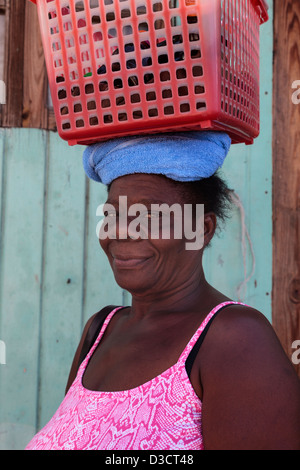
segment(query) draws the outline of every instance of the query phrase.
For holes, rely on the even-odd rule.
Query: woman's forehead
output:
[[[124,196],[131,197],[137,199],[146,199],[151,201],[159,199],[161,202],[165,202],[180,199],[178,188],[175,181],[170,180],[162,175],[144,174],[135,174],[123,176],[113,181],[110,187],[109,194],[109,198],[113,197]]]

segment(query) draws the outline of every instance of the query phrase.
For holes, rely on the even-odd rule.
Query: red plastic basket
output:
[[[125,135],[199,129],[223,130],[229,133],[234,143],[244,142],[250,145],[259,133],[259,26],[268,19],[268,6],[264,0],[30,0],[37,4],[51,93],[59,135],[71,144],[89,144],[115,137]]]

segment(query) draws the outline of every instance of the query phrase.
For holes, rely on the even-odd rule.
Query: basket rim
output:
[[[253,4],[254,7],[260,9],[260,12],[261,24],[267,22],[269,18],[268,12],[269,8],[269,6],[267,0],[251,0]],[[40,1],[38,0],[28,0],[35,4],[37,4],[37,1]]]

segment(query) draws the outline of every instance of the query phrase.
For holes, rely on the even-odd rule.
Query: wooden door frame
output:
[[[5,14],[5,46],[4,69],[4,80],[6,87],[6,106],[0,106],[0,127],[14,127],[37,128],[51,130],[56,130],[53,108],[48,107],[48,81],[37,11],[36,5],[26,0],[0,0],[0,12]]]
[[[300,340],[300,104],[293,103],[292,96],[295,91],[292,87],[293,82],[300,79],[300,0],[274,0],[274,50],[273,89],[273,277],[272,300],[272,323],[287,354],[291,359],[295,350],[292,343]],[[293,361],[297,371],[300,377],[300,365]],[[299,360],[300,354],[297,354]]]

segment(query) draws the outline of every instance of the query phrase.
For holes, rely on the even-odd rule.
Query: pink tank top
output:
[[[92,348],[80,366],[76,377],[64,399],[55,414],[49,422],[31,441],[27,446],[25,450],[200,450],[204,450],[201,425],[202,405],[191,384],[185,365],[187,358],[209,321],[219,310],[227,305],[243,304],[231,301],[219,304],[207,316],[189,342],[176,363],[158,376],[138,387],[124,391],[104,392],[87,390],[82,383],[83,375],[88,362],[100,341],[111,318],[119,308],[115,309],[108,315]]]

